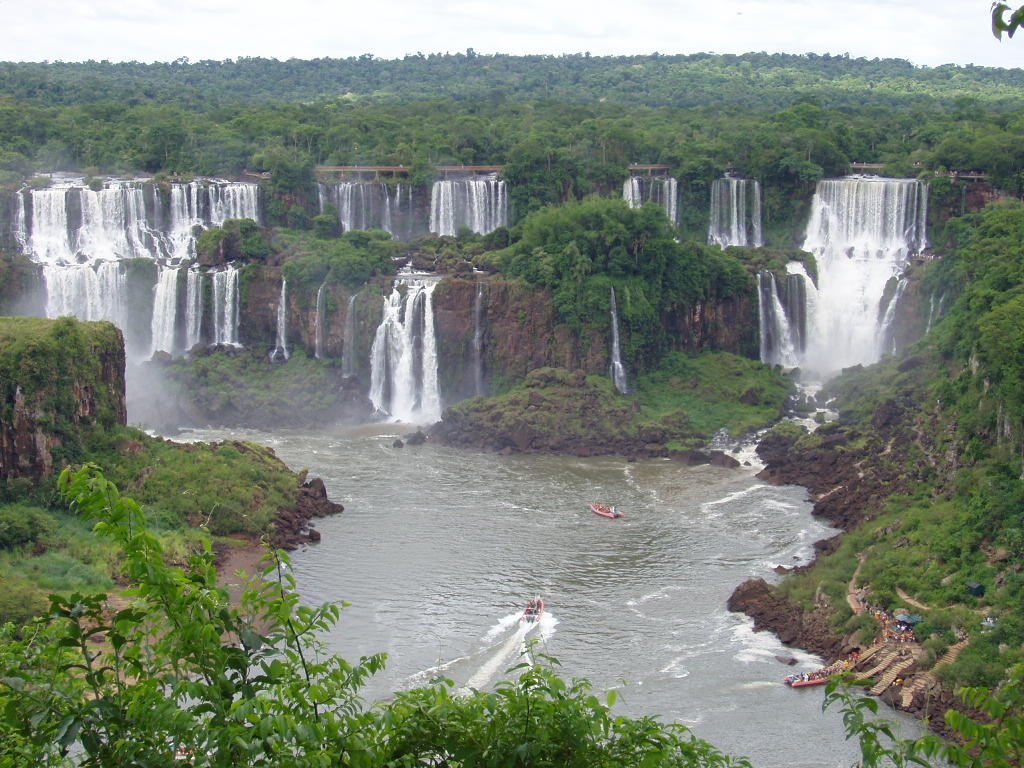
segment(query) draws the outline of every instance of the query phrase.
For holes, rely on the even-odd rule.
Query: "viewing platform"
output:
[[[628,169],[632,175],[642,174],[651,175],[666,174],[670,169],[669,164],[644,164],[632,163],[628,165]]]
[[[319,175],[346,176],[354,176],[361,179],[368,177],[378,178],[382,175],[398,176],[408,174],[408,170],[404,165],[391,166],[352,165],[342,166],[329,166],[319,165],[315,167],[315,172]]]
[[[393,177],[408,175],[410,169],[403,165],[392,166],[380,165],[340,165],[336,166],[319,165],[314,168],[317,176],[352,177],[362,180],[369,178],[377,179],[384,175]],[[446,179],[454,175],[502,173],[504,165],[438,165],[433,168]]]

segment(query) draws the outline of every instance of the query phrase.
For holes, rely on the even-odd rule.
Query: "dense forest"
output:
[[[869,61],[832,57],[767,55],[670,57],[479,57],[471,54],[390,60],[361,59],[275,62],[270,60],[160,64],[3,64],[0,80],[0,182],[12,187],[36,172],[68,169],[107,172],[237,176],[244,171],[272,171],[277,193],[308,198],[313,165],[362,164],[404,165],[413,184],[431,181],[434,164],[502,164],[511,189],[514,221],[540,206],[619,190],[629,163],[662,163],[680,182],[681,229],[696,239],[702,239],[710,182],[727,170],[762,181],[767,229],[791,229],[818,179],[845,174],[854,162],[882,163],[893,176],[969,169],[989,173],[995,186],[1017,195],[1024,189],[1021,105],[1024,81],[1020,71],[951,67],[921,70],[899,60]],[[934,191],[938,209],[958,207],[961,194],[943,179]]]

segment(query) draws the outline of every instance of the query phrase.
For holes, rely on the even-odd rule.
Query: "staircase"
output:
[[[871,688],[870,693],[877,696],[887,690],[900,675],[916,663],[915,659],[912,657],[903,660],[888,668],[888,669],[876,684]]]

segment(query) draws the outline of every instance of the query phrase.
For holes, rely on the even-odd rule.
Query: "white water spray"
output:
[[[371,352],[371,376],[369,397],[377,411],[386,414],[401,422],[416,424],[432,423],[440,419],[442,409],[438,385],[437,354],[432,303],[432,294],[436,284],[436,278],[411,277],[399,276],[391,293],[384,301],[382,320],[376,331]]]
[[[712,183],[708,243],[723,248],[731,246],[758,247],[763,246],[761,203],[761,193],[758,181],[727,176],[716,180]]]
[[[621,394],[628,394],[629,390],[626,370],[621,360],[620,343],[617,308],[614,289],[612,286],[610,296],[610,310],[612,329],[611,362],[610,366],[611,372],[611,377],[616,388]]]
[[[807,347],[800,366],[826,376],[848,366],[874,363],[887,348],[889,329],[893,313],[881,307],[887,283],[894,278],[901,278],[912,256],[926,246],[925,227],[927,203],[927,186],[918,180],[865,178],[819,181],[803,249],[813,252],[817,260],[818,284],[814,310],[807,313],[808,330]]]
[[[160,267],[157,282],[154,288],[154,300],[151,330],[152,339],[151,348],[151,354],[161,351],[173,355],[175,351],[175,335],[179,269],[172,267]]]

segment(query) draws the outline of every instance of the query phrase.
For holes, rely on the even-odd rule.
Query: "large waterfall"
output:
[[[891,351],[891,325],[896,303],[902,293],[903,274],[912,256],[926,246],[927,185],[914,179],[853,178],[820,181],[816,190],[803,248],[815,254],[819,281],[815,293],[808,286],[807,339],[800,366],[826,375],[852,365],[875,363],[884,352]]]
[[[429,231],[444,236],[455,236],[462,227],[469,227],[474,233],[485,234],[508,224],[508,199],[507,184],[494,173],[470,178],[438,180],[434,183],[431,192]]]
[[[758,181],[727,176],[716,180],[712,183],[708,243],[724,248],[730,246],[763,247],[761,201],[761,193]]]
[[[442,409],[438,385],[437,354],[432,297],[437,278],[410,275],[397,278],[392,292],[384,301],[382,320],[376,331],[371,352],[371,376],[369,396],[376,410],[402,422],[418,424],[432,423],[440,419]]]
[[[195,266],[195,228],[221,225],[227,218],[249,218],[259,221],[258,187],[254,184],[213,180],[172,183],[166,189],[148,180],[110,179],[89,184],[81,177],[54,175],[50,188],[19,191],[13,227],[14,240],[32,260],[43,265],[47,317],[70,314],[84,320],[108,319],[124,330],[149,327],[148,350],[175,353],[189,349],[202,339],[203,275]],[[214,302],[221,301],[213,342],[237,344],[237,275],[230,269],[215,277]],[[130,284],[141,290],[138,279],[128,282],[124,262],[137,259],[156,261],[155,282],[149,284],[153,300],[130,300],[127,294]],[[184,305],[179,301],[179,270],[189,264]],[[151,316],[137,317],[139,307],[153,307]],[[177,318],[183,307],[184,324]]]
[[[47,289],[46,306],[46,317],[56,317],[72,315],[84,320],[109,320],[123,329],[126,327],[127,281],[120,264],[115,261],[103,261],[95,264],[63,266],[47,263],[43,263],[43,274]]]
[[[654,178],[642,176],[632,176],[623,183],[623,198],[631,208],[638,208],[647,203],[654,203],[662,207],[671,223],[677,227],[679,222],[678,201],[678,181],[675,177],[659,178]]]

